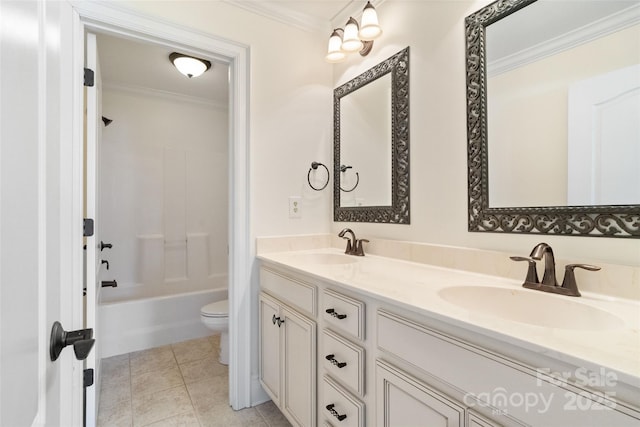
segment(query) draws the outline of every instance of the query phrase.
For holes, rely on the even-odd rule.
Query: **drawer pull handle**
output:
[[[272,318],[272,321],[274,325],[277,323],[278,327],[281,327],[282,324],[286,322],[279,317],[277,317],[276,318],[275,313]]]
[[[334,309],[330,308],[331,309],[327,309],[326,312],[327,313],[334,317],[338,319],[343,319],[347,317],[347,315],[345,314],[338,314]]]
[[[347,418],[347,415],[345,414],[340,415],[334,408],[335,406],[334,404],[330,404],[326,406],[326,409],[336,418],[340,421],[342,421]]]
[[[333,365],[339,367],[337,368],[342,368],[348,365],[347,364],[346,362],[339,362],[335,359],[334,354],[330,354],[325,357],[325,358],[333,364]]]

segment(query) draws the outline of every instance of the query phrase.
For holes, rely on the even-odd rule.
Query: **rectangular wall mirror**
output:
[[[334,90],[334,221],[410,224],[409,206],[409,47],[403,50]]]
[[[634,0],[620,0],[584,2],[541,0],[502,0],[489,5],[466,18],[467,102],[469,204],[469,231],[481,231],[619,237],[640,237],[640,80],[640,4]]]

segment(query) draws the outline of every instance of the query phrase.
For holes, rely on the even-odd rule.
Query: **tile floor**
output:
[[[140,427],[144,426],[163,427],[173,426],[196,427],[287,427],[291,425],[272,402],[234,412],[228,404],[228,367],[217,362],[219,335],[203,338],[108,358],[102,361],[100,404],[98,416],[98,427]]]

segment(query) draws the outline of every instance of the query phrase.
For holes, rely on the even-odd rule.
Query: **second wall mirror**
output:
[[[640,52],[637,47],[640,33],[640,3],[630,0],[581,2],[534,0],[498,0],[466,18],[469,231],[550,234],[584,236],[640,238],[640,137]]]
[[[409,201],[409,47],[401,51],[334,90],[334,221],[410,224]]]

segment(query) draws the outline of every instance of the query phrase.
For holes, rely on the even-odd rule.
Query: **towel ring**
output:
[[[330,174],[328,168],[323,164],[315,161],[311,163],[311,166],[308,172],[308,176],[307,177],[309,186],[314,190],[317,191],[321,191],[326,188],[329,182],[330,176]],[[310,180],[310,175],[312,170],[317,170],[319,165],[320,166],[324,167],[327,173],[327,179],[323,186],[321,188],[317,188],[313,186]]]
[[[344,192],[352,192],[358,186],[359,182],[359,174],[360,173],[356,172],[356,182],[354,186],[351,189],[347,190],[343,189],[340,185],[340,190]],[[352,166],[342,165],[341,164],[340,171],[340,172],[345,173],[347,170],[352,168]]]

